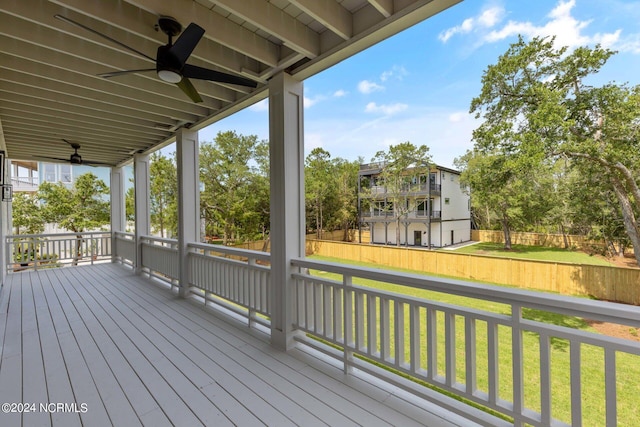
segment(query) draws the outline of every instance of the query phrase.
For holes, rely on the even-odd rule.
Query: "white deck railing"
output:
[[[142,252],[142,259],[141,266],[143,270],[151,276],[164,280],[175,286],[179,278],[179,274],[177,240],[150,236],[144,236],[141,238]]]
[[[131,266],[135,264],[136,256],[136,247],[135,236],[133,233],[119,232],[114,232],[114,242],[113,247],[115,260]]]
[[[250,324],[254,322],[268,324],[267,318],[270,314],[270,254],[263,252],[233,248],[217,245],[190,243],[188,247],[189,285],[196,288],[195,293],[203,296],[205,301],[220,305],[237,313],[247,317]]]
[[[106,260],[111,257],[111,232],[84,232],[77,233],[37,234],[12,235],[6,236],[6,264],[8,272],[21,271],[31,269],[49,268],[62,266],[67,264],[94,263],[95,261]]]
[[[625,353],[640,357],[640,343],[523,318],[523,310],[528,309],[640,327],[640,311],[637,307],[555,295],[368,269],[302,259],[292,262],[297,267],[342,275],[342,281],[331,280],[307,273],[296,274],[294,321],[295,327],[342,348],[342,357],[346,371],[351,366],[373,371],[363,359],[369,360],[427,383],[513,418],[515,425],[563,425],[552,417],[557,396],[552,396],[552,340],[565,340],[570,354],[570,373],[571,395],[571,425],[583,425],[588,421],[582,419],[582,397],[590,391],[582,388],[582,369],[581,350],[585,345],[602,349],[607,426],[615,426],[617,417],[616,373],[624,375],[617,363],[618,355]],[[400,293],[402,287],[424,289],[478,299],[493,303],[508,304],[510,315],[458,306],[413,297]],[[527,346],[534,345],[538,350],[539,394],[540,410],[535,410],[525,404],[523,335],[527,333]],[[352,284],[356,279],[368,279],[398,285],[398,292],[388,292]],[[506,356],[510,365],[508,379],[500,365]],[[486,337],[487,348],[478,348],[476,336]],[[487,358],[483,367],[477,362],[479,351]],[[504,393],[504,381],[510,384],[508,393]],[[508,342],[499,338],[507,331]],[[450,409],[466,414],[459,406]],[[480,376],[487,387],[479,387]]]
[[[501,420],[459,402],[453,404],[438,393],[405,380],[403,375],[495,411],[514,420],[506,424],[540,426],[597,424],[618,425],[619,381],[626,374],[622,363],[640,363],[640,343],[555,324],[546,318],[569,316],[640,328],[640,309],[634,306],[415,275],[363,268],[297,258],[292,263],[300,272],[292,274],[296,284],[293,290],[293,327],[307,334],[297,336],[298,341],[341,360],[346,373],[354,367],[432,400],[446,408],[484,424],[500,424]],[[214,245],[188,244],[189,283],[192,293],[203,300],[244,315],[252,322],[267,324],[270,313],[270,256],[266,253]],[[147,237],[143,249],[144,267],[160,272],[163,279],[175,280],[176,242]],[[488,309],[479,309],[411,296],[418,289],[486,301]],[[585,395],[597,392],[604,412],[601,422],[583,418]],[[398,290],[391,292],[353,283],[365,279],[396,285]],[[559,397],[554,381],[570,383],[569,390]],[[569,408],[570,418],[557,419],[558,404]],[[595,351],[602,355],[595,361],[584,362],[585,354]],[[560,372],[555,360],[560,353],[566,360],[566,368]],[[602,375],[601,384],[588,379],[588,371]],[[322,277],[322,272],[337,275],[339,280]],[[535,388],[525,387],[527,381],[533,381]]]

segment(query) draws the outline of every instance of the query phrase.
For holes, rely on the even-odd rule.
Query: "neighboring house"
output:
[[[359,173],[358,206],[360,223],[369,227],[371,243],[396,244],[398,217],[400,215],[400,244],[409,246],[442,247],[470,240],[471,227],[470,212],[470,197],[460,185],[460,172],[440,166],[434,165],[430,168],[430,173],[411,177],[399,192],[393,196],[380,177],[384,164],[379,163],[361,164]],[[393,206],[393,198],[404,205],[399,208]]]
[[[23,161],[11,160],[11,178],[10,182],[13,187],[13,192],[33,192],[37,191],[39,184],[38,163],[31,161]]]

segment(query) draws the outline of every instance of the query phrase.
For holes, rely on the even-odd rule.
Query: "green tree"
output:
[[[38,199],[35,194],[23,192],[18,192],[14,194],[12,202],[12,218],[13,226],[15,229],[15,234],[19,234],[22,232],[26,234],[36,234],[44,232],[44,223],[40,207],[38,203]]]
[[[47,182],[41,184],[38,190],[37,196],[42,202],[41,210],[44,221],[48,223],[56,223],[61,227],[71,231],[77,233],[75,264],[81,256],[82,232],[98,229],[110,223],[110,204],[106,197],[109,191],[107,185],[92,173],[86,173],[78,177],[71,188],[59,182],[55,184]]]
[[[500,57],[495,65],[489,66],[483,75],[481,94],[472,100],[470,110],[485,121],[472,133],[477,148],[490,152],[494,150],[535,160],[565,157],[571,159],[575,167],[581,170],[597,170],[600,175],[598,186],[612,190],[619,205],[625,230],[635,250],[636,260],[640,266],[640,231],[637,217],[640,213],[640,189],[638,185],[640,174],[640,140],[637,135],[640,115],[640,86],[630,87],[624,84],[611,83],[600,86],[590,86],[585,81],[601,69],[614,52],[598,47],[592,48],[582,47],[570,52],[565,48],[554,48],[554,39],[536,38],[527,43],[521,38]]]
[[[311,219],[310,223],[316,231],[316,237],[321,240],[323,230],[325,226],[325,210],[328,202],[328,198],[334,195],[335,183],[334,166],[329,152],[319,147],[312,150],[305,160],[305,186],[307,210],[309,211]]]
[[[416,201],[408,196],[413,187],[420,184],[420,177],[425,175],[427,184],[431,161],[429,149],[426,145],[416,146],[409,141],[395,145],[391,145],[387,151],[380,151],[372,158],[372,162],[381,162],[383,166],[380,175],[386,189],[386,197],[396,221],[396,245],[400,247],[400,227],[402,220],[407,218],[409,212],[415,210],[415,206],[410,205]]]
[[[489,153],[478,150],[469,151],[463,156],[455,160],[455,164],[462,172],[460,180],[462,185],[466,185],[470,188],[473,210],[482,210],[486,209],[488,218],[494,217],[498,220],[504,235],[505,249],[511,250],[511,231],[515,229],[526,231],[527,224],[533,224],[543,217],[548,209],[548,204],[544,204],[544,199],[549,193],[552,187],[548,175],[540,167],[536,168],[524,164],[504,153],[498,152]]]
[[[232,239],[244,238],[253,239],[259,233],[264,231],[268,224],[268,178],[265,174],[265,157],[268,152],[266,141],[259,141],[255,135],[243,136],[231,131],[218,133],[213,143],[205,142],[200,146],[200,179],[204,186],[204,190],[201,195],[201,210],[205,219],[208,234],[219,232],[223,235],[223,243],[227,244]]]
[[[150,158],[149,174],[150,190],[150,217],[151,227],[164,238],[166,234],[175,236],[177,233],[177,170],[173,157],[169,158],[158,152],[154,152]]]
[[[355,227],[357,223],[357,201],[358,197],[357,192],[357,184],[360,161],[350,161],[340,158],[335,158],[333,166],[335,179],[336,183],[335,188],[335,208],[332,213],[331,219],[337,228],[341,228],[344,232],[343,237],[343,241],[350,241],[349,231]]]

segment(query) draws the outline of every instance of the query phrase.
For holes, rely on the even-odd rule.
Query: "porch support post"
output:
[[[124,168],[120,167],[112,167],[110,173],[110,194],[111,216],[111,242],[112,262],[117,262],[117,241],[115,236],[115,232],[122,232],[126,230],[125,196],[124,185]]]
[[[137,154],[134,157],[134,174],[135,196],[135,232],[136,252],[135,269],[136,273],[142,273],[142,236],[150,235],[150,194],[149,171],[149,155]]]
[[[189,290],[188,259],[187,243],[192,242],[199,242],[200,230],[200,202],[199,179],[199,148],[198,133],[181,127],[176,134],[176,149],[178,192],[178,241],[179,295],[186,298]]]
[[[270,176],[270,229],[271,251],[271,287],[270,294],[271,316],[271,342],[274,347],[284,350],[294,347],[292,321],[292,294],[295,283],[291,276],[292,272],[291,259],[305,257],[304,169],[303,110],[303,83],[281,71],[269,81]]]

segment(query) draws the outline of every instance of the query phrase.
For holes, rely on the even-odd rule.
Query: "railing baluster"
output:
[[[511,320],[512,344],[512,356],[513,398],[514,425],[519,426],[525,425],[522,418],[524,407],[524,386],[523,335],[523,329],[521,324],[522,316],[522,307],[513,303],[511,308],[512,312]]]
[[[579,341],[571,340],[570,343],[570,367],[571,389],[571,411],[572,425],[577,426],[582,425],[582,397],[581,374],[581,345]]]
[[[605,389],[606,411],[606,423],[607,427],[614,427],[618,424],[617,415],[617,392],[616,388],[617,384],[616,377],[617,376],[616,351],[609,348],[605,348],[604,368],[605,376]]]
[[[420,370],[421,365],[420,352],[421,346],[420,331],[421,333],[420,324],[420,306],[416,304],[409,305],[410,313],[410,366],[411,372],[416,373]]]
[[[487,335],[488,369],[489,402],[489,403],[496,407],[499,396],[498,388],[499,382],[499,351],[498,344],[498,324],[492,321],[487,321]]]
[[[447,311],[445,314],[445,348],[446,384],[451,387],[456,383],[456,339],[455,314]]]
[[[365,344],[365,327],[364,302],[365,294],[359,291],[354,291],[355,303],[355,327],[356,329],[355,333],[356,347],[359,351],[367,350],[364,348]]]
[[[343,359],[344,373],[348,374],[352,369],[351,363],[353,359],[353,352],[349,349],[353,344],[353,291],[351,290],[352,280],[351,276],[343,275],[343,285],[344,295],[343,302],[344,310],[343,308],[344,322],[344,343],[343,347],[344,351]]]
[[[379,355],[378,348],[377,340],[378,328],[378,324],[377,307],[375,302],[377,298],[373,295],[367,295],[366,299],[367,303],[366,307],[367,311],[367,354],[372,355]]]
[[[477,390],[476,344],[476,320],[468,315],[465,319],[465,372],[466,392],[471,395]]]
[[[405,355],[404,351],[405,347],[404,304],[396,300],[394,302],[394,316],[395,326],[394,330],[395,350],[395,365],[398,367],[404,367],[405,363]]]
[[[545,334],[540,334],[539,338],[540,352],[540,386],[541,408],[541,420],[543,425],[551,425],[551,362],[550,337]]]
[[[391,357],[390,323],[390,300],[386,298],[380,298],[380,325],[381,347],[381,356],[382,360],[386,361],[390,361]]]
[[[438,375],[438,371],[437,332],[437,311],[431,307],[427,307],[426,317],[427,331],[427,375],[430,380],[434,380]]]

